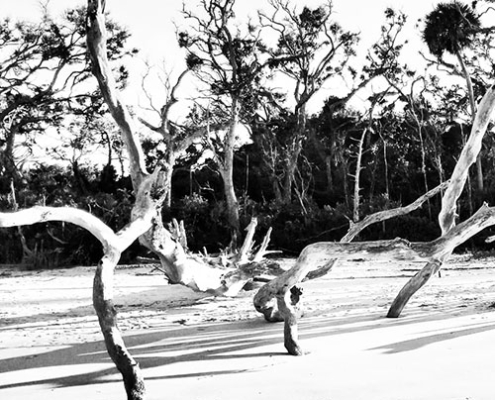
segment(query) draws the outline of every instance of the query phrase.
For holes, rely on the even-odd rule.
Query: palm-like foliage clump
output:
[[[474,34],[479,31],[481,24],[479,17],[470,6],[463,4],[458,1],[454,1],[447,3],[439,3],[435,10],[428,14],[425,21],[425,28],[423,32],[423,39],[427,44],[431,53],[440,59],[445,51],[451,54],[457,54],[461,49],[470,45]]]

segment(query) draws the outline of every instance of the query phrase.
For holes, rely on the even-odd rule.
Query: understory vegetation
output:
[[[259,12],[260,24],[234,25],[233,1],[201,2],[207,14],[198,16],[184,8],[183,15],[190,28],[178,28],[177,36],[187,67],[176,81],[166,74],[167,101],[155,110],[162,124],[157,127],[140,117],[143,133],[161,133],[142,142],[149,170],[161,165],[171,172],[170,194],[162,213],[166,225],[174,219],[184,221],[190,251],[214,253],[230,245],[234,231],[242,232],[253,217],[257,217],[260,239],[271,226],[271,248],[295,257],[306,245],[319,241],[339,241],[351,224],[370,214],[408,204],[449,178],[470,132],[476,102],[484,94],[494,75],[491,45],[495,28],[482,25],[483,1],[468,6],[456,1],[438,7],[416,29],[426,45],[421,51],[421,67],[413,68],[402,58],[409,45],[403,33],[408,17],[391,9],[385,10],[381,33],[370,49],[359,47],[359,35],[345,30],[334,18],[330,3],[314,9],[303,7],[299,10],[284,1],[270,2],[276,13]],[[77,207],[91,212],[117,232],[130,221],[134,197],[120,135],[108,121],[108,110],[97,89],[87,90],[90,75],[85,53],[84,7],[67,11],[63,22],[55,21],[47,11],[39,23],[3,21],[0,27],[1,64],[0,75],[0,210],[5,211],[37,205]],[[101,246],[90,233],[70,224],[50,223],[0,230],[0,264],[21,263],[33,268],[94,264],[101,258]],[[400,237],[412,241],[429,241],[441,235],[437,220],[440,207],[441,195],[407,215],[371,226],[358,235],[360,241]],[[458,205],[458,218],[463,221],[485,202],[495,203],[495,156],[491,126],[485,137],[478,164],[473,170]],[[125,64],[139,52],[126,46],[130,33],[109,19],[109,55],[121,90],[131,78]],[[181,101],[174,92],[187,79],[209,85],[207,104],[197,100],[185,106],[181,123],[171,121],[167,111]],[[64,149],[50,148],[51,161],[29,163],[29,157],[50,129],[65,139]],[[460,41],[447,43],[438,30],[452,26],[452,15],[462,15],[470,23]],[[249,127],[249,139],[240,144],[228,141],[215,127],[222,126],[233,132],[236,124]],[[492,234],[488,229],[457,250],[490,251],[483,239]],[[148,253],[136,243],[125,252],[120,262],[131,263]],[[324,87],[325,82],[344,80],[350,91],[337,95]],[[208,14],[208,5],[215,3],[226,24],[215,32],[215,13]],[[102,165],[81,160],[96,149],[109,161]],[[283,74],[298,90],[283,92],[275,83]],[[270,46],[260,40],[266,28],[278,35],[278,41]],[[365,90],[363,108],[352,101],[356,93]],[[316,91],[327,99],[319,106],[310,103]],[[233,151],[231,183],[228,178],[229,151]],[[51,77],[46,84],[39,80],[40,70]],[[19,156],[18,149],[28,150],[28,156]],[[281,21],[288,25],[280,31]],[[379,82],[370,89],[369,82]]]

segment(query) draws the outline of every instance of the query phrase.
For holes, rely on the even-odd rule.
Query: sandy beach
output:
[[[268,324],[252,307],[253,292],[244,292],[239,298],[214,298],[195,293],[185,287],[168,285],[162,275],[148,266],[119,267],[115,276],[115,300],[119,313],[119,323],[129,349],[141,365],[146,380],[148,400],[300,399],[305,400],[476,400],[495,398],[494,372],[495,292],[494,259],[474,259],[468,256],[456,256],[446,267],[441,278],[434,277],[410,302],[398,320],[384,318],[389,306],[399,290],[421,265],[411,264],[357,262],[339,265],[325,277],[304,284],[304,300],[306,315],[300,322],[301,343],[307,353],[304,357],[288,356],[283,346],[283,324]],[[113,400],[127,398],[120,377],[107,354],[91,300],[94,267],[79,267],[38,272],[7,268],[0,270],[0,398],[12,400],[50,399],[54,400],[71,399]]]

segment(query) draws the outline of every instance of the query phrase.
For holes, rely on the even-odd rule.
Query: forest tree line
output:
[[[190,250],[216,252],[238,239],[253,216],[258,218],[261,235],[272,226],[271,247],[292,256],[313,241],[338,241],[347,231],[350,223],[378,211],[408,204],[449,178],[469,133],[477,103],[494,77],[492,50],[494,28],[483,24],[485,13],[490,13],[488,1],[439,3],[417,26],[416,33],[425,43],[422,53],[417,53],[418,67],[404,61],[403,53],[412,59],[403,27],[411,23],[403,13],[387,8],[376,42],[367,50],[359,46],[359,35],[338,24],[330,2],[313,9],[278,0],[271,1],[269,10],[260,11],[258,19],[242,24],[235,17],[235,0],[200,0],[201,12],[183,9],[184,26],[177,29],[177,40],[184,53],[186,68],[175,80],[168,73],[163,80],[168,96],[160,106],[151,100],[148,109],[131,109],[141,120],[148,169],[161,165],[170,180],[164,214],[165,224],[175,218],[184,222]],[[53,206],[69,205],[88,210],[116,231],[128,223],[134,199],[121,137],[107,116],[108,110],[91,77],[85,46],[85,7],[66,11],[63,19],[55,19],[47,8],[38,23],[2,20],[0,32],[0,210],[27,208],[37,204]],[[79,227],[50,223],[0,231],[5,250],[0,255],[0,263],[18,263],[46,267],[96,263],[102,255],[98,241]],[[369,228],[359,235],[360,241],[401,237],[416,242],[439,237],[437,217],[441,204],[438,196],[413,213]],[[459,205],[459,219],[465,219],[484,202],[492,204],[495,197],[493,135],[487,133],[478,163],[473,169]],[[108,17],[109,57],[122,90],[132,78],[126,64],[140,52],[127,46],[130,32]],[[50,162],[26,166],[29,156],[19,156],[19,151],[34,153],[50,128],[64,138],[64,145],[49,149]],[[185,81],[197,82],[198,93],[179,122],[171,113],[184,101],[177,94]],[[97,148],[108,161],[101,167],[80,161]],[[327,83],[343,81],[348,91],[336,94],[327,89]],[[144,251],[136,243],[122,260],[129,263]],[[488,250],[481,235],[467,245],[475,251]],[[237,135],[241,127],[249,133],[248,143],[240,146]],[[310,106],[317,94],[327,99],[316,112]],[[362,107],[355,107],[356,96],[367,98]],[[276,39],[271,44],[262,41],[267,32]],[[279,88],[281,78],[290,89]]]

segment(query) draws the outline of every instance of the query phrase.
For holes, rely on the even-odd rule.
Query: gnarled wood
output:
[[[216,294],[235,295],[251,277],[236,273],[237,265],[225,267],[209,263],[207,259],[188,254],[183,246],[185,242],[179,237],[175,237],[163,226],[160,209],[167,196],[167,175],[170,171],[170,167],[163,173],[155,171],[151,177],[145,169],[143,151],[137,139],[136,124],[119,95],[106,54],[106,31],[104,21],[104,16],[101,11],[101,1],[95,0],[88,0],[88,51],[91,59],[93,72],[98,82],[101,91],[112,115],[122,133],[131,162],[131,172],[134,190],[138,199],[132,211],[131,219],[142,209],[147,208],[155,212],[151,229],[139,237],[139,242],[157,255],[170,283],[178,283],[189,287],[194,290]],[[235,124],[229,126],[234,129]]]
[[[339,243],[348,243],[355,239],[357,235],[370,225],[408,214],[413,211],[419,208],[427,201],[449,186],[449,181],[447,181],[442,183],[417,199],[412,203],[406,206],[388,210],[381,211],[368,216],[356,223],[350,221],[350,226],[348,231],[344,237],[343,236]],[[307,274],[304,280],[311,280],[325,275],[334,267],[336,260],[332,260],[321,267],[311,271]]]
[[[123,376],[124,383],[129,400],[143,400],[145,395],[144,384],[138,364],[132,357],[126,348],[117,324],[117,314],[113,304],[113,278],[114,270],[120,258],[122,251],[128,247],[141,235],[148,230],[151,226],[154,213],[145,208],[142,213],[136,213],[134,220],[120,231],[116,233],[101,221],[86,211],[65,207],[58,208],[52,207],[32,207],[34,208],[8,213],[0,213],[0,227],[8,227],[55,221],[69,222],[86,229],[100,241],[103,247],[104,255],[97,268],[94,279],[93,292],[93,304],[98,317],[101,329],[104,336],[108,353]]]
[[[442,235],[441,239],[448,235],[455,225],[457,202],[462,192],[467,179],[470,166],[476,162],[482,144],[482,140],[495,108],[495,86],[492,86],[485,94],[480,103],[473,125],[470,136],[462,151],[459,159],[455,167],[451,178],[451,182],[442,199],[442,206],[439,216],[439,223],[442,231]],[[389,310],[387,317],[398,317],[410,298],[425,284],[432,275],[430,270],[440,271],[443,261],[447,259],[453,250],[453,247],[451,251],[440,258],[440,265],[435,265],[439,260],[432,260],[402,288]],[[470,235],[466,231],[464,235]]]
[[[413,276],[401,290],[393,302],[387,314],[387,318],[398,318],[407,303],[415,292],[425,285],[432,276],[439,271],[443,263],[443,259],[441,260],[435,260],[431,261],[421,270]]]
[[[294,286],[289,290],[283,290],[276,295],[279,310],[284,320],[284,345],[290,355],[300,356],[304,354],[299,342],[298,335],[298,327],[297,322],[301,312],[300,309],[300,298],[302,295],[302,287]]]
[[[412,289],[417,290],[424,285],[431,275],[431,271],[437,272],[444,259],[449,256],[455,248],[482,230],[489,226],[495,225],[495,207],[490,207],[483,205],[471,218],[456,226],[444,235],[437,239],[429,242],[410,242],[400,239],[369,242],[347,243],[321,242],[309,245],[302,251],[296,262],[295,266],[265,285],[258,291],[253,300],[256,310],[264,315],[266,320],[273,322],[283,320],[283,316],[275,307],[273,299],[281,296],[305,277],[308,272],[316,266],[326,264],[329,260],[340,259],[370,259],[374,260],[381,259],[388,260],[393,259],[401,261],[424,261],[428,263],[423,272],[417,275],[410,284],[402,292],[399,299],[394,302],[394,310],[390,311],[390,316],[396,315],[402,309],[413,293],[409,295]]]

